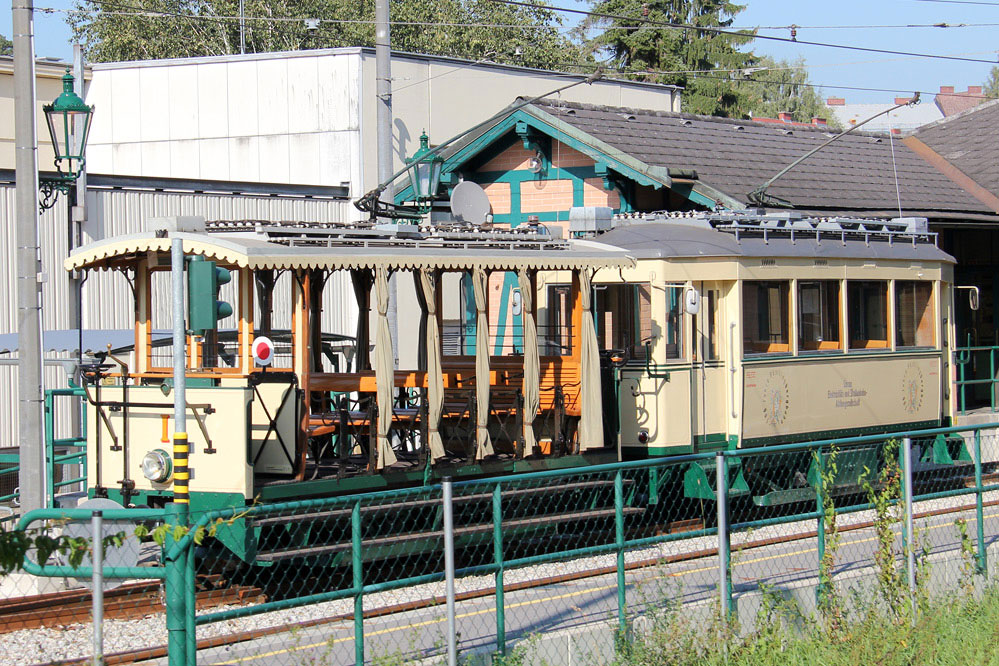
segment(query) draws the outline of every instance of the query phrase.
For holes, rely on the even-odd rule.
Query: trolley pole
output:
[[[453,494],[452,481],[450,477],[445,477],[442,481],[443,509],[444,553],[445,566],[447,637],[447,660],[448,666],[457,666],[456,636],[455,597],[455,571],[454,548],[453,513]]]

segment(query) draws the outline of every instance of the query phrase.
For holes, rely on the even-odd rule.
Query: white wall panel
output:
[[[256,111],[259,101],[257,84],[258,80],[257,71],[258,63],[254,61],[229,63],[227,67],[228,123],[229,136],[252,136],[259,133],[258,118]]]
[[[231,166],[227,177],[232,180],[253,182],[261,180],[260,169],[260,162],[259,137],[233,137],[227,141],[228,149],[227,161]],[[214,176],[207,176],[213,179]]]
[[[139,99],[140,140],[144,142],[164,141],[170,138],[170,120],[175,103],[170,86],[169,68],[140,68],[139,87],[130,93]],[[116,91],[116,104],[123,91]]]
[[[200,165],[200,142],[195,140],[170,141],[170,168],[169,177],[190,179],[199,177]]]
[[[258,118],[257,132],[262,135],[277,134],[284,134],[288,132],[289,107],[288,102],[288,64],[286,59],[263,60],[257,63],[257,84],[256,111]],[[246,113],[252,113],[254,105],[246,99],[243,106]]]
[[[199,169],[196,178],[219,180],[228,180],[233,177],[230,174],[229,139],[220,138],[203,140],[199,142]]]
[[[142,173],[151,177],[170,177],[171,173],[171,142],[165,141],[149,141],[138,144],[141,157]]]
[[[112,163],[114,170],[118,173],[135,174],[142,173],[142,160],[140,143],[115,143],[111,145],[112,149]],[[93,159],[88,151],[88,169],[94,164]]]
[[[318,134],[314,133],[302,133],[289,135],[289,182],[299,184],[312,184],[317,185],[322,184],[317,167],[320,163],[320,144]]]
[[[259,148],[258,159],[260,171],[259,179],[264,182],[277,183],[290,183],[290,170],[289,137],[283,134],[262,136],[259,139]]]
[[[187,65],[167,68],[168,76],[169,95],[167,100],[160,100],[169,104],[169,138],[174,141],[180,141],[199,138],[199,86],[198,67],[193,65]]]
[[[206,63],[197,65],[198,97],[197,117],[198,123],[198,137],[203,139],[229,137],[228,65],[224,63]]]
[[[111,132],[111,140],[115,143],[126,143],[139,141],[141,137],[140,116],[140,73],[138,69],[123,69],[113,71],[108,73],[111,80],[110,94],[104,105],[94,100],[99,109],[103,108],[103,119],[99,110],[95,114],[95,122],[106,122],[110,124]],[[158,95],[156,99],[162,103],[163,99],[162,95]]]
[[[319,98],[319,59],[314,57],[308,58],[296,58],[288,61],[288,85],[286,103],[289,110],[288,125],[288,131],[294,134],[316,132],[320,129],[319,118],[320,108],[325,102]]]

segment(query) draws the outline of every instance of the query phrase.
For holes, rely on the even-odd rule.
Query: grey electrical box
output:
[[[609,207],[590,207],[571,207],[569,217],[569,230],[573,233],[593,233],[607,231],[612,228],[613,209]]]

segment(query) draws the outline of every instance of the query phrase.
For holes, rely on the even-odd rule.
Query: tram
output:
[[[198,218],[151,219],[147,232],[100,241],[76,250],[66,261],[68,271],[113,271],[130,279],[136,343],[130,356],[100,355],[83,369],[87,399],[88,493],[132,505],[161,506],[172,498],[170,444],[173,396],[170,340],[153,335],[169,311],[170,239],[180,237],[188,262],[187,415],[191,457],[191,511],[426,484],[445,476],[467,478],[922,427],[948,424],[953,408],[949,390],[953,259],[939,249],[923,219],[865,220],[737,211],[616,215],[601,225],[572,227],[567,240],[537,224],[514,229],[421,225],[229,224],[218,228]],[[768,507],[813,497],[809,457],[782,462],[795,469],[732,468],[729,493]],[[247,563],[295,558],[300,551],[262,552],[260,528],[234,525],[218,532],[224,547]],[[415,317],[399,317],[396,346],[415,350],[415,368],[397,369],[388,311],[392,276],[416,300]],[[683,486],[634,494],[637,499],[673,490],[690,499],[714,500],[714,473],[695,463],[686,467],[682,479],[649,481]],[[925,453],[933,464],[955,464],[968,459],[960,441],[944,441]],[[356,312],[355,336],[325,330],[332,313]],[[261,337],[274,341],[273,363],[256,364],[251,347]],[[860,449],[843,467],[875,467],[871,452]],[[92,298],[110,283],[88,279]]]

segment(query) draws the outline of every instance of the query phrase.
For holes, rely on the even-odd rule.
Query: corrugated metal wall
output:
[[[87,202],[88,221],[84,228],[84,243],[112,236],[143,231],[147,218],[174,215],[202,215],[208,220],[242,220],[340,222],[357,219],[358,212],[349,201],[340,199],[158,191],[138,189],[93,188],[88,191]],[[39,229],[43,271],[48,275],[43,287],[43,329],[48,330],[76,328],[76,322],[72,320],[70,276],[62,267],[68,252],[68,213],[64,198],[60,198],[55,207],[40,216]],[[120,273],[90,273],[83,287],[82,304],[83,328],[132,328],[132,294],[128,282]],[[5,297],[0,303],[0,333],[14,333],[17,328],[15,210],[15,186],[11,183],[0,183],[0,285]],[[356,310],[348,276],[333,276],[327,285],[322,330],[353,335]],[[16,367],[0,365],[0,446],[17,446],[17,388]],[[48,367],[45,373],[46,388],[66,386],[67,375],[60,367]],[[154,295],[154,303],[160,303],[164,312],[157,320],[169,322],[169,290],[164,282]],[[275,322],[288,320],[289,303],[275,295]],[[69,424],[72,415],[66,403],[57,409],[56,423]],[[157,186],[155,179],[150,179],[150,188]]]

